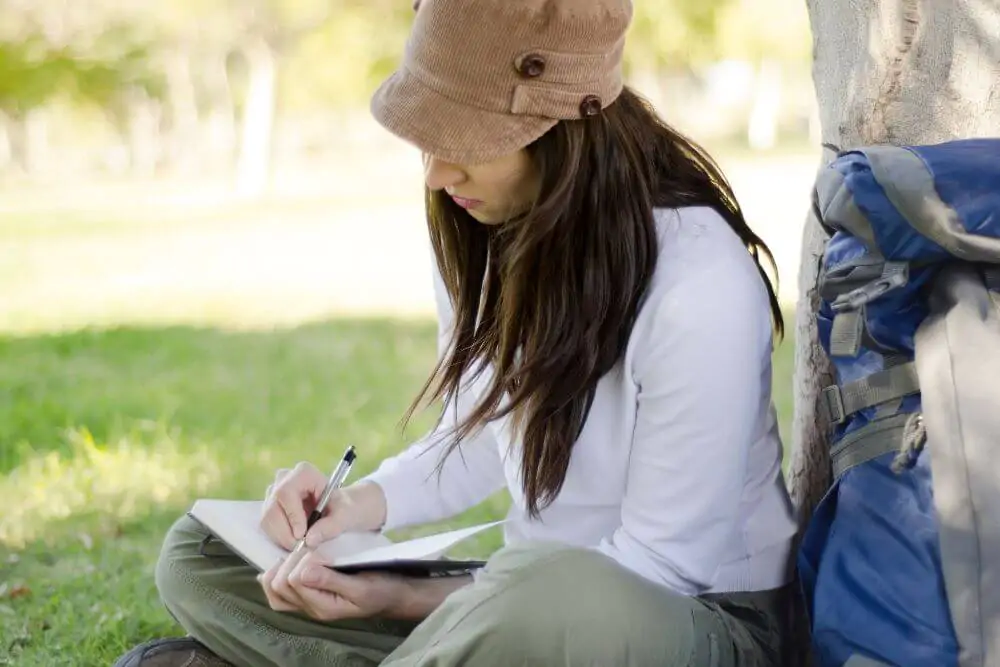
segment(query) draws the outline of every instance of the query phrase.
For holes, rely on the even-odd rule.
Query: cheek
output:
[[[508,200],[521,206],[526,206],[530,204],[537,195],[538,189],[538,184],[537,179],[533,173],[526,169],[522,169],[507,175],[504,186]]]

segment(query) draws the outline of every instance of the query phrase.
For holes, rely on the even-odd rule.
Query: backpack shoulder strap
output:
[[[981,667],[1000,663],[1000,556],[1000,476],[997,472],[1000,425],[997,384],[1000,379],[1000,312],[981,269],[972,264],[960,263],[945,267],[935,281],[930,299],[930,313],[917,331],[915,360],[919,376],[926,379],[922,388],[922,408],[931,458],[934,500],[940,528],[939,534],[944,581],[956,635],[962,648],[959,667]]]

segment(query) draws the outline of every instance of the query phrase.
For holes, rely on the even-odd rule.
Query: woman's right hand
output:
[[[307,518],[318,502],[328,480],[327,476],[312,464],[301,462],[292,469],[277,470],[274,482],[268,487],[263,505],[260,524],[263,531],[277,544],[290,550],[306,531]],[[314,547],[345,532],[378,530],[384,524],[386,515],[386,500],[381,487],[372,482],[361,482],[333,493],[322,516],[308,531],[307,546]]]

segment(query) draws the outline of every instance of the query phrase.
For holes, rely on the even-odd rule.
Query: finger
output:
[[[314,467],[306,463],[299,463],[292,472],[287,475],[276,485],[274,498],[286,516],[294,539],[297,540],[304,536],[307,526],[307,511],[304,504],[304,500],[319,495],[326,484],[326,478]]]
[[[293,570],[289,575],[289,583],[301,600],[305,591],[310,590],[335,594],[348,600],[362,600],[367,590],[367,583],[363,577],[342,574],[326,566],[321,557],[316,557],[315,552],[311,552],[309,557],[303,559]]]
[[[298,608],[288,602],[278,595],[274,590],[272,584],[278,570],[281,562],[279,561],[265,572],[257,576],[257,580],[261,585],[269,606],[276,611],[296,611]]]
[[[291,525],[284,510],[273,498],[264,503],[260,525],[263,532],[275,542],[289,551],[296,542]]]
[[[264,497],[265,500],[269,499],[280,482],[289,474],[290,470],[286,468],[276,470],[275,477],[271,484],[267,486]]]
[[[302,502],[303,498],[291,490],[282,491],[278,490],[275,496],[277,504],[280,508],[280,513],[285,519],[289,533],[295,542],[305,534],[307,523],[307,516]]]
[[[336,573],[328,568],[324,559],[315,552],[311,551],[303,557],[288,576],[288,580],[302,604],[302,609],[315,620],[330,621],[363,616],[360,607],[352,600],[363,599],[362,584],[354,578]]]
[[[308,615],[318,621],[332,621],[364,617],[364,615],[359,607],[340,595],[321,590],[309,588],[302,588],[299,593],[302,603],[302,609]]]
[[[274,478],[271,485],[276,486],[292,472],[292,469],[286,468],[280,468],[275,471]]]
[[[293,605],[297,608],[302,608],[302,601],[300,597],[289,581],[289,576],[297,566],[305,552],[301,552],[291,554],[283,560],[277,569],[274,577],[271,582],[271,588],[275,594],[287,603]]]
[[[333,509],[331,513],[322,517],[311,526],[306,535],[306,542],[307,546],[314,548],[326,541],[330,540],[338,536],[347,530],[347,526],[348,520],[345,512],[335,504],[338,500],[332,497],[331,502]]]
[[[276,470],[274,482],[267,487],[261,509],[260,526],[268,536],[277,543],[289,550],[296,540],[292,534],[292,530],[282,508],[275,502],[274,493],[279,484],[291,471],[286,468]]]

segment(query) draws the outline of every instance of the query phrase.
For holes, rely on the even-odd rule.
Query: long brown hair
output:
[[[408,420],[420,402],[454,397],[462,384],[489,368],[490,376],[477,405],[453,429],[444,454],[449,456],[462,440],[493,420],[509,415],[522,443],[521,484],[531,516],[553,500],[563,485],[573,446],[589,412],[598,381],[621,359],[659,254],[652,209],[710,205],[726,220],[752,254],[769,294],[775,331],[783,335],[783,319],[774,288],[759,261],[763,253],[777,274],[771,251],[747,224],[730,186],[717,166],[701,148],[669,127],[641,97],[628,88],[599,116],[561,122],[527,148],[542,181],[539,196],[529,213],[500,225],[482,225],[441,191],[426,193],[427,219],[435,258],[455,313],[449,346],[406,415]]]

